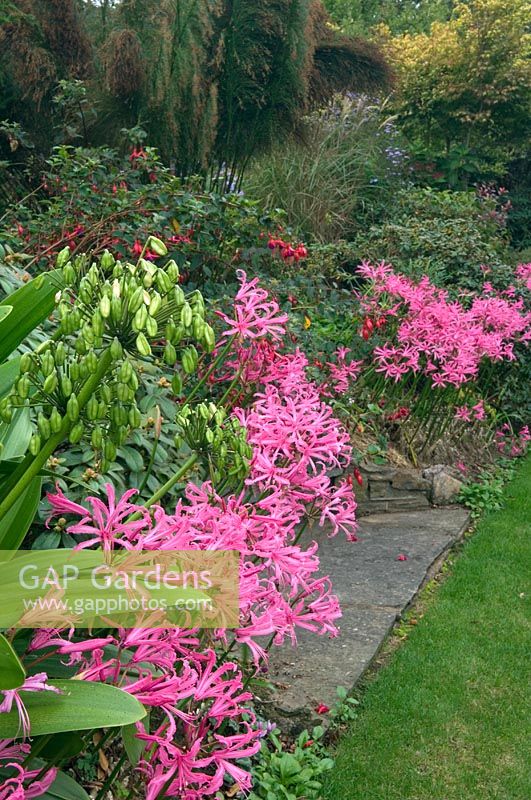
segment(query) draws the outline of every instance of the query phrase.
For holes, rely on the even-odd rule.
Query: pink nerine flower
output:
[[[12,762],[6,765],[9,775],[0,786],[0,800],[29,800],[40,797],[45,794],[54,782],[57,774],[57,768],[50,768],[40,780],[34,780],[41,773],[41,768],[30,770],[24,768],[19,764]]]
[[[243,270],[237,270],[237,276],[241,285],[234,302],[234,319],[221,312],[216,312],[229,327],[222,336],[236,336],[240,340],[261,338],[268,335],[277,340],[285,331],[285,324],[288,320],[287,314],[281,312],[278,303],[270,298],[268,292],[258,286],[258,277],[248,281],[246,274]]]
[[[91,508],[89,512],[84,506],[69,501],[57,486],[55,494],[48,493],[47,498],[53,510],[47,522],[54,516],[65,514],[71,514],[83,517],[77,525],[69,527],[69,534],[88,534],[90,538],[77,545],[75,549],[82,549],[97,545],[101,546],[105,551],[112,550],[118,544],[123,547],[131,549],[134,541],[142,530],[146,529],[150,522],[149,513],[144,509],[129,502],[131,497],[137,494],[137,489],[127,490],[117,503],[114,490],[112,484],[106,484],[107,496],[107,503],[102,502],[98,497],[88,497],[87,501]],[[136,512],[140,512],[140,519],[130,520],[131,515]]]
[[[4,699],[0,704],[0,713],[9,713],[12,709],[14,703],[18,711],[24,739],[28,737],[30,733],[30,721],[28,713],[20,696],[20,691],[31,692],[51,691],[59,694],[60,690],[52,686],[47,683],[47,674],[43,672],[26,678],[22,686],[16,689],[10,690],[3,690]]]

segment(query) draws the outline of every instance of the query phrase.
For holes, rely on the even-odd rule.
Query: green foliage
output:
[[[380,224],[359,233],[353,243],[359,260],[368,259],[376,262],[382,259],[392,264],[395,269],[415,278],[428,275],[435,284],[453,289],[479,289],[486,279],[502,289],[512,280],[511,257],[503,225],[505,221],[496,216],[496,200],[482,199],[474,192],[454,192],[412,188],[402,190],[396,197],[396,209],[392,215]],[[484,265],[489,271],[487,275],[483,269]]]
[[[311,732],[305,731],[299,735],[292,751],[288,751],[274,731],[263,743],[259,762],[252,772],[255,783],[248,800],[317,800],[322,796],[323,778],[324,774],[333,768],[334,760],[327,756],[322,743],[324,729],[318,725]]]
[[[324,0],[325,5],[335,23],[349,34],[370,34],[372,28],[379,23],[385,23],[393,33],[414,32],[427,31],[433,22],[446,20],[450,15],[453,4],[452,0]]]
[[[476,479],[471,480],[462,488],[458,500],[470,510],[473,518],[477,518],[487,513],[500,510],[504,505],[504,488],[506,483],[514,477],[515,469],[513,461],[502,461],[497,464],[494,470],[480,472]]]

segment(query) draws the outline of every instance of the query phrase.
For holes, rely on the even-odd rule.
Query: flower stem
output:
[[[198,453],[193,453],[175,474],[151,496],[143,505],[148,508],[158,502],[192,467],[198,461]]]

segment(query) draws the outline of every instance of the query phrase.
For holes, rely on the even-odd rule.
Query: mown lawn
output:
[[[531,796],[531,602],[531,459],[526,460],[506,490],[507,504],[503,510],[485,517],[455,563],[450,577],[438,590],[406,642],[366,690],[358,718],[339,745],[337,763],[327,785],[327,800],[529,800]]]

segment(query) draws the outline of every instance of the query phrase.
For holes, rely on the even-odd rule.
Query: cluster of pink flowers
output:
[[[465,405],[457,407],[455,413],[455,418],[464,422],[481,421],[486,420],[486,413],[483,401],[480,401],[473,406],[469,407]]]
[[[345,394],[360,375],[364,363],[363,360],[347,359],[350,349],[345,347],[339,347],[334,354],[335,362],[326,362],[326,366],[328,371],[328,378],[321,388],[321,394],[323,397],[330,396],[334,394]]]
[[[531,440],[531,434],[527,425],[524,426],[516,433],[508,423],[504,423],[501,428],[495,432],[495,439],[498,452],[507,457],[516,458],[525,454]]]
[[[434,386],[459,386],[476,379],[483,361],[515,360],[514,346],[517,341],[528,341],[531,337],[531,313],[525,311],[523,298],[513,300],[497,295],[475,295],[468,306],[450,299],[447,291],[437,288],[425,276],[418,283],[396,272],[386,263],[375,265],[365,262],[359,268],[360,274],[371,281],[368,304],[372,309],[375,299],[385,308],[387,316],[396,316],[396,343],[390,341],[374,349],[373,355],[377,365],[376,370],[399,382],[407,373],[423,373],[430,377]]]
[[[238,762],[257,753],[264,730],[254,716],[241,669],[226,657],[235,646],[247,645],[257,670],[266,668],[268,656],[264,636],[274,645],[297,642],[298,630],[309,630],[321,635],[336,636],[340,609],[329,578],[319,574],[318,543],[298,540],[309,518],[327,525],[332,536],[340,530],[354,540],[356,502],[350,482],[333,485],[328,474],[332,468],[347,466],[352,455],[348,435],[306,375],[307,359],[300,351],[285,356],[275,348],[285,329],[286,316],[262,288],[242,272],[232,315],[221,314],[233,349],[229,357],[228,378],[237,372],[254,396],[249,408],[234,408],[234,414],[245,427],[254,452],[246,485],[239,495],[220,496],[211,483],[190,484],[172,514],[158,506],[149,510],[134,502],[135,489],[118,498],[109,484],[106,499],[89,497],[83,505],[70,500],[58,489],[48,496],[52,515],[68,518],[67,532],[79,540],[77,548],[97,546],[105,550],[236,550],[240,553],[239,628],[209,630],[208,637],[199,629],[163,629],[156,626],[157,616],[146,612],[145,628],[117,629],[97,638],[81,639],[71,629],[38,630],[28,649],[39,656],[57,654],[67,659],[79,678],[118,685],[149,708],[158,709],[153,730],[138,722],[136,735],[146,746],[138,768],[146,781],[146,800],[155,800],[164,788],[165,796],[194,800],[215,796],[229,776],[243,791],[250,790],[251,776]],[[41,687],[53,690],[40,675]],[[16,694],[3,701],[16,702]]]

